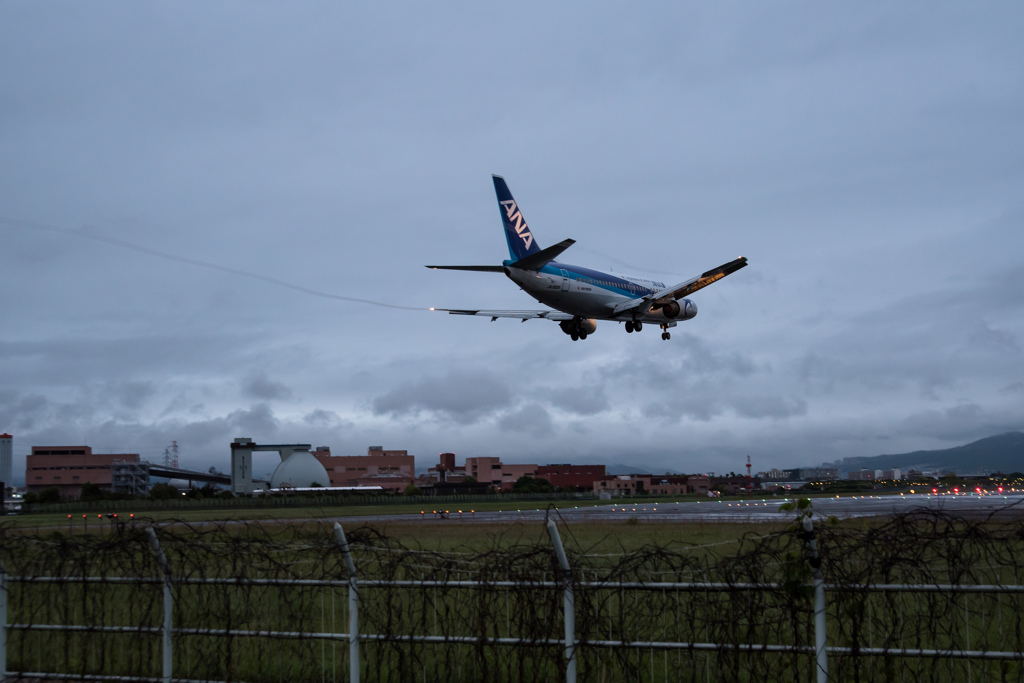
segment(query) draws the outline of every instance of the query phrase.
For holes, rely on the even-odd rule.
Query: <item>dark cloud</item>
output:
[[[1006,3],[983,13],[953,4],[936,7],[924,22],[915,6],[648,7],[525,5],[502,14],[502,30],[516,37],[517,51],[501,46],[487,12],[410,7],[397,19],[387,6],[281,7],[246,13],[211,8],[95,5],[54,13],[41,5],[0,3],[0,62],[20,66],[0,73],[0,230],[8,258],[1,272],[0,430],[14,431],[20,455],[34,443],[80,443],[157,458],[176,439],[187,462],[225,465],[234,436],[322,443],[352,454],[380,442],[423,454],[450,450],[522,460],[638,461],[656,469],[739,470],[748,452],[768,467],[941,446],[1017,424],[1024,377],[1024,140],[1021,135],[1024,8]],[[701,313],[662,343],[654,326],[637,335],[604,321],[587,341],[574,343],[548,322],[485,319],[363,306],[343,298],[427,307],[524,309],[535,306],[502,275],[425,270],[424,263],[495,264],[507,256],[488,173],[504,174],[542,247],[570,237],[579,241],[562,259],[680,282],[743,253],[751,266],[693,295]]]
[[[285,385],[279,382],[273,381],[261,374],[249,377],[244,380],[242,384],[242,389],[244,397],[262,400],[284,400],[292,398],[292,391]]]
[[[140,408],[147,400],[156,394],[156,388],[152,381],[126,381],[107,388],[107,390],[117,396],[117,400],[124,408],[136,409]]]
[[[320,409],[316,409],[303,416],[303,421],[311,425],[328,426],[340,424],[342,421],[336,413]]]
[[[732,398],[730,404],[739,416],[754,419],[781,419],[802,416],[806,414],[808,409],[807,402],[800,397],[790,397],[759,395],[740,395]]]
[[[394,389],[374,399],[371,405],[376,415],[413,416],[426,412],[441,416],[458,423],[467,424],[479,421],[510,405],[512,400],[512,393],[508,385],[494,374],[485,371],[473,372],[459,370],[450,372],[443,376],[426,377],[414,382],[402,383]]]
[[[553,408],[577,415],[589,416],[597,414],[609,409],[609,402],[603,386],[597,383],[590,385],[585,384],[577,387],[552,389],[546,392]]]
[[[267,404],[258,404],[247,410],[237,410],[227,416],[227,422],[234,428],[242,431],[260,436],[271,436],[277,433],[279,426],[279,422]]]
[[[547,437],[554,434],[553,422],[547,410],[538,404],[530,404],[503,416],[498,421],[498,427],[505,432],[513,432],[519,435],[530,438]]]

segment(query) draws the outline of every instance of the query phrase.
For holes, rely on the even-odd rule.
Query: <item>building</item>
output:
[[[150,491],[150,464],[146,462],[115,460],[112,464],[112,477],[111,490],[115,493],[121,493],[131,496],[148,496]]]
[[[762,489],[760,477],[756,477],[749,479],[743,476],[733,476],[729,477],[714,477],[710,478],[710,490],[716,490],[725,495],[736,495],[748,490],[758,491]]]
[[[839,477],[838,468],[795,468],[780,470],[774,468],[766,472],[761,472],[757,474],[762,480],[774,482],[804,482],[837,480]]]
[[[848,480],[863,481],[869,481],[875,478],[875,471],[864,468],[860,470],[848,472]]]
[[[26,489],[30,492],[37,492],[50,487],[58,487],[63,498],[76,499],[81,496],[81,486],[86,483],[94,484],[103,489],[112,490],[114,466],[119,460],[125,463],[140,463],[139,454],[103,454],[93,453],[90,446],[65,446],[63,447],[32,447],[31,454],[26,457]]]
[[[710,479],[703,475],[665,475],[633,474],[631,475],[607,475],[593,482],[594,490],[600,494],[610,495],[614,497],[629,495],[680,495],[691,494],[706,495],[711,485]]]
[[[401,492],[415,480],[415,458],[405,450],[385,450],[380,446],[370,446],[365,456],[332,456],[328,447],[322,446],[310,453],[326,468],[332,486],[379,486],[388,491]]]
[[[12,457],[13,449],[13,438],[11,434],[5,433],[0,435],[0,489],[13,486],[13,461]]]
[[[535,476],[547,480],[554,486],[564,490],[581,491],[589,491],[593,490],[595,480],[605,477],[606,471],[605,465],[585,465],[555,464],[553,465],[545,465],[538,467]]]
[[[524,476],[537,476],[538,464],[503,464],[497,457],[470,457],[466,459],[465,470],[466,476],[475,478],[479,483],[488,484],[501,490],[511,490],[518,479]]]
[[[439,456],[439,463],[433,467],[429,468],[426,475],[417,479],[416,486],[438,483],[460,483],[466,476],[465,466],[457,466],[455,463],[455,453],[441,453]]]

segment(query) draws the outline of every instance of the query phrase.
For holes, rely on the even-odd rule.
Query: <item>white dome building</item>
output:
[[[307,451],[296,451],[283,460],[274,471],[271,480],[271,488],[306,488],[314,486],[330,487],[330,479],[324,466],[311,454]]]

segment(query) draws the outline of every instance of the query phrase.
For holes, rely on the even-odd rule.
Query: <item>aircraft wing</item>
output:
[[[641,307],[646,311],[655,306],[658,301],[677,300],[685,297],[717,281],[747,265],[747,260],[744,256],[708,271],[699,276],[660,291],[620,304],[613,309],[613,313],[618,314],[631,309]]]
[[[552,310],[525,310],[521,311],[507,310],[476,310],[431,308],[430,310],[435,311],[447,312],[453,315],[483,316],[491,318],[492,322],[500,318],[508,318],[519,319],[524,322],[530,319],[546,319],[560,322],[574,319],[572,315]]]

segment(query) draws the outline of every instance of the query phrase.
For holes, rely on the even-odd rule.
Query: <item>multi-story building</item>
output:
[[[379,446],[370,446],[366,456],[332,456],[328,447],[322,446],[311,452],[327,471],[332,486],[379,486],[387,490],[401,492],[415,480],[415,456],[411,455],[405,450],[385,450]]]
[[[705,495],[710,488],[711,482],[706,475],[665,475],[634,474],[630,475],[607,475],[593,482],[594,491],[599,493],[604,492],[609,493],[613,496],[632,495],[673,495],[692,494]]]
[[[468,457],[466,461],[465,470],[466,476],[475,478],[479,483],[487,484],[502,490],[511,490],[517,480],[523,476],[537,476],[538,464],[503,464],[498,457]]]
[[[774,468],[766,472],[759,472],[758,475],[762,480],[775,482],[779,481],[790,482],[801,482],[838,480],[839,476],[837,468],[795,468],[780,470]]]
[[[744,491],[761,489],[761,481],[759,477],[755,477],[748,479],[742,476],[734,476],[730,477],[714,477],[710,479],[710,488],[718,491],[726,495],[736,495]]]
[[[0,488],[13,487],[13,438],[11,434],[0,434]],[[0,496],[4,492],[0,490]]]
[[[465,466],[459,466],[455,464],[455,453],[441,453],[439,456],[439,463],[433,467],[429,468],[426,475],[417,480],[417,485],[422,484],[426,485],[440,482],[453,483],[460,483],[466,476]]]
[[[113,470],[115,462],[140,463],[139,454],[105,454],[93,453],[90,446],[63,446],[61,447],[32,447],[32,453],[26,457],[26,487],[28,491],[39,491],[46,488],[59,487],[62,497],[73,499],[80,497],[82,485],[86,483],[94,484],[104,489],[111,489],[113,482]]]
[[[547,480],[554,486],[564,490],[586,491],[593,490],[594,481],[603,478],[606,473],[605,465],[585,465],[555,464],[553,465],[545,465],[538,467],[535,476]]]

